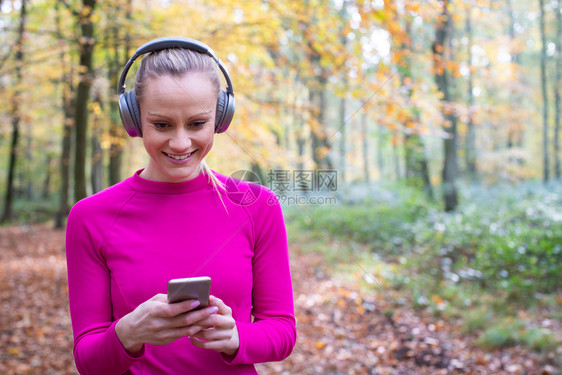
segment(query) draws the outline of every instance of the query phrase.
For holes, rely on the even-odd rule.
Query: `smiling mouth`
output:
[[[196,152],[197,151],[195,151],[185,154],[175,154],[165,153],[164,151],[164,154],[168,157],[179,161],[184,160],[188,158]]]

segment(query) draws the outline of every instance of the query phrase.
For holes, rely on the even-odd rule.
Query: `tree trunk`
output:
[[[561,113],[561,92],[560,92],[562,85],[562,35],[562,0],[558,0],[558,8],[556,12],[556,31],[557,29],[556,38],[556,59],[555,82],[554,88],[555,100],[554,148],[555,176],[556,179],[562,179],[562,174],[560,141]]]
[[[406,179],[408,185],[424,192],[429,198],[433,199],[433,189],[430,181],[429,172],[429,164],[426,157],[424,144],[422,138],[417,134],[405,135],[405,145]]]
[[[340,100],[339,117],[339,121],[338,125],[341,137],[340,140],[340,167],[339,165],[341,182],[345,184],[346,178],[346,158],[347,150],[346,146],[347,139],[346,134],[346,126],[345,122],[346,118],[345,116],[346,108],[346,98],[344,92],[344,96]]]
[[[548,146],[549,141],[548,130],[548,100],[547,89],[546,66],[546,58],[547,60],[546,51],[547,48],[546,43],[545,21],[544,0],[539,0],[540,12],[540,31],[542,46],[541,50],[540,65],[541,83],[543,103],[543,109],[542,113],[543,121],[543,181],[545,182],[549,181],[550,177],[549,155]]]
[[[383,180],[384,178],[385,171],[384,156],[383,150],[384,142],[384,138],[382,133],[384,129],[383,127],[379,125],[378,127],[377,136],[377,151],[376,155],[377,159],[377,164],[379,172],[379,180]]]
[[[420,123],[419,114],[419,109],[415,107],[412,101],[413,89],[413,81],[412,66],[415,62],[409,57],[401,68],[401,75],[402,87],[406,87],[406,101],[409,108],[413,108],[409,112],[406,121],[415,124],[410,128],[414,132],[405,135],[404,147],[406,183],[426,193],[428,197],[433,198],[433,191],[430,180],[429,173],[429,164],[426,157],[424,143],[420,135],[416,133],[414,126]],[[400,47],[402,51],[406,54],[412,43],[411,21],[407,19],[405,27],[408,37],[408,43],[403,42]]]
[[[90,90],[94,77],[92,62],[94,46],[95,45],[93,16],[96,0],[83,0],[83,9],[78,12],[78,20],[80,28],[79,47],[80,60],[79,65],[79,81],[76,98],[74,119],[75,125],[75,143],[74,188],[75,201],[85,198],[87,194],[86,189],[86,162],[87,140],[88,116],[88,105],[90,94]]]
[[[449,93],[450,77],[447,70],[448,57],[445,52],[450,47],[449,43],[451,35],[452,22],[452,18],[449,12],[449,5],[453,2],[446,0],[442,1],[442,10],[440,18],[437,22],[435,41],[432,46],[433,62],[436,83],[439,90],[442,94],[443,115],[446,122],[444,129],[448,136],[444,141],[444,164],[442,177],[443,181],[443,193],[445,208],[447,212],[455,210],[458,204],[458,197],[456,184],[457,170],[457,121],[456,114],[449,107],[451,100],[450,91]]]
[[[97,193],[103,189],[103,176],[102,172],[103,164],[103,156],[102,149],[99,140],[100,129],[94,128],[92,132],[91,139],[91,181],[92,193]]]
[[[26,132],[25,157],[26,161],[25,172],[22,174],[25,178],[25,189],[24,194],[25,200],[30,202],[34,200],[35,194],[34,196],[35,190],[32,177],[33,173],[32,164],[33,166],[32,144],[31,124],[27,123],[26,126]]]
[[[251,170],[256,177],[257,175],[257,181],[249,180],[252,182],[266,186],[267,184],[267,177],[259,163],[252,161],[251,164]]]
[[[323,73],[325,69],[321,69],[322,73],[317,77],[316,81],[318,84],[314,83],[310,89],[310,98],[312,114],[314,119],[311,123],[312,129],[311,133],[312,145],[312,158],[315,164],[315,169],[333,169],[333,165],[331,161],[329,153],[331,148],[326,132],[326,90],[327,81]]]
[[[393,160],[395,176],[395,180],[400,180],[401,178],[400,161],[398,145],[398,132],[394,132],[392,136],[393,142],[392,141]]]
[[[348,71],[343,65],[341,69],[342,95],[340,99],[339,116],[339,120],[337,126],[340,132],[341,137],[340,140],[340,155],[339,159],[340,178],[342,183],[345,183],[346,179],[347,165],[346,166],[347,154],[346,107],[346,98],[348,89]],[[347,1],[344,0],[340,12],[339,10],[340,25],[339,29],[340,41],[342,47],[345,51],[347,48],[347,36],[344,32],[344,25],[346,25],[348,21],[347,12]]]
[[[18,35],[15,47],[16,51],[15,56],[15,86],[14,93],[11,99],[11,107],[10,111],[12,120],[12,134],[10,146],[10,155],[8,169],[8,178],[6,191],[4,212],[2,217],[1,222],[5,222],[11,220],[13,216],[14,183],[18,152],[18,147],[20,132],[20,108],[19,104],[20,98],[22,80],[22,68],[24,59],[23,44],[27,14],[27,4],[26,0],[22,0],[20,11],[20,20],[18,30]]]
[[[369,159],[368,134],[368,130],[367,113],[364,109],[361,114],[361,132],[363,161],[364,179],[366,183],[370,183],[371,177],[370,179],[369,163]]]
[[[64,228],[64,219],[68,214],[70,209],[69,204],[70,172],[71,144],[73,117],[74,108],[71,97],[70,97],[72,89],[69,85],[72,84],[63,78],[63,84],[65,87],[63,90],[63,95],[64,127],[61,148],[62,148],[60,165],[61,175],[61,184],[59,210],[55,219],[55,228],[60,229]]]
[[[506,2],[508,15],[509,15],[509,31],[510,44],[512,47],[510,53],[512,57],[512,63],[517,66],[514,68],[517,69],[521,62],[521,50],[515,48],[517,40],[516,29],[517,20],[516,18],[517,12],[513,10],[512,0],[507,0]],[[511,123],[508,129],[508,134],[507,147],[509,148],[514,147],[523,148],[524,140],[525,122],[518,116],[511,116]],[[523,106],[525,98],[519,89],[513,88],[510,94],[510,108],[513,113],[517,113]],[[515,78],[518,84],[523,86],[526,85],[525,81],[525,77],[518,72]],[[515,156],[511,160],[521,167],[524,163],[525,159],[519,156]]]
[[[472,63],[472,55],[473,37],[471,15],[472,8],[468,7],[466,13],[466,23],[465,30],[468,41],[467,49],[468,55],[467,97],[468,117],[465,144],[465,159],[466,167],[469,179],[473,184],[476,180],[476,136],[474,126],[474,121],[473,117],[474,111],[473,76],[472,71],[473,66]]]
[[[132,20],[132,0],[126,0],[125,7],[125,25],[122,27],[113,27],[111,30],[113,35],[112,39],[114,52],[113,59],[109,58],[110,62],[109,77],[110,86],[109,91],[110,102],[109,106],[110,110],[110,130],[109,130],[111,142],[109,152],[109,184],[113,185],[122,180],[122,165],[124,145],[126,141],[127,136],[122,126],[119,112],[117,90],[119,76],[122,68],[129,58],[130,44],[130,24]],[[124,30],[124,36],[125,44],[123,50],[119,50],[120,30]]]
[[[123,146],[123,134],[121,121],[119,116],[118,97],[116,90],[118,83],[118,77],[121,66],[119,43],[120,38],[119,31],[120,29],[116,23],[117,21],[113,19],[113,24],[106,35],[105,43],[108,50],[107,56],[108,72],[108,79],[110,83],[108,90],[109,104],[109,134],[110,138],[109,159],[109,185],[113,185],[121,180],[121,170]],[[113,56],[109,51],[113,50]]]
[[[64,226],[64,221],[69,212],[70,163],[71,153],[71,144],[73,125],[74,110],[72,76],[73,78],[72,63],[67,67],[65,50],[63,46],[60,51],[61,69],[62,100],[63,116],[63,134],[61,142],[61,153],[60,166],[61,180],[59,209],[55,217],[55,229],[62,229]],[[64,40],[60,20],[60,13],[59,2],[55,2],[55,8],[56,14],[55,19],[57,36],[60,41]]]
[[[45,175],[41,197],[44,200],[48,200],[49,198],[51,187],[51,174],[52,176],[51,170],[52,156],[48,153],[46,154],[45,169],[46,173]]]
[[[305,125],[304,116],[302,108],[302,101],[304,100],[301,96],[299,99],[299,93],[298,87],[295,91],[294,109],[293,116],[296,126],[295,136],[297,149],[297,162],[296,164],[297,170],[304,170],[304,164],[305,150],[306,140],[304,134]],[[301,108],[297,108],[299,103]],[[296,80],[298,84],[298,76]]]
[[[306,23],[299,24],[303,30],[303,36],[306,43],[307,51],[307,59],[314,68],[315,74],[307,77],[306,81],[309,91],[309,98],[312,121],[310,121],[311,131],[312,158],[314,162],[314,169],[333,169],[333,165],[330,157],[331,146],[327,134],[326,109],[327,81],[329,74],[326,67],[322,66],[321,61],[322,54],[313,43],[314,37],[311,33],[310,25],[315,24],[317,17],[316,13],[311,13],[309,18]],[[329,3],[325,0],[321,0],[317,6],[321,7],[329,7]],[[307,9],[310,3],[306,1]]]

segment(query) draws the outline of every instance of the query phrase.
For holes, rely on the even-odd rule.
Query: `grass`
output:
[[[509,316],[503,318],[485,330],[476,343],[485,348],[491,349],[496,348],[503,348],[516,345],[520,345],[528,347],[538,351],[544,351],[553,349],[556,345],[553,333],[549,330],[545,328],[533,326],[524,320]]]

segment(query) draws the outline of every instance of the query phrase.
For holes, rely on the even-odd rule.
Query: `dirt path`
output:
[[[547,374],[556,373],[552,368],[540,365],[540,356],[517,348],[490,353],[472,348],[471,338],[454,335],[455,327],[449,327],[445,323],[421,317],[407,307],[395,310],[384,293],[364,294],[351,285],[331,275],[320,255],[300,252],[300,244],[292,244],[292,266],[299,337],[294,353],[284,362],[257,365],[261,374]],[[0,227],[0,368],[0,374],[76,374],[72,354],[72,336],[68,310],[66,268],[64,250],[64,231],[53,231],[47,224],[29,227]]]
[[[368,294],[360,292],[356,286],[330,274],[321,255],[301,252],[301,244],[292,244],[292,271],[295,295],[295,309],[298,321],[298,343],[292,355],[283,362],[260,365],[260,374],[394,374],[545,374],[562,374],[561,370],[542,364],[545,360],[538,354],[516,347],[500,351],[488,352],[475,348],[473,338],[457,334],[458,329],[442,321],[420,316],[408,306],[403,306],[396,310],[392,298],[384,291]]]

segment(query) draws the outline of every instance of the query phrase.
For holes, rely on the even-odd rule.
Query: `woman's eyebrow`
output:
[[[205,111],[197,114],[195,114],[189,117],[191,119],[197,117],[205,116],[210,117],[210,113],[209,111]],[[172,118],[162,114],[156,113],[148,113],[149,116],[158,117],[164,118],[168,120],[172,120]]]
[[[171,118],[167,116],[157,113],[148,113],[149,116],[157,117],[161,117],[166,119],[171,120]]]

